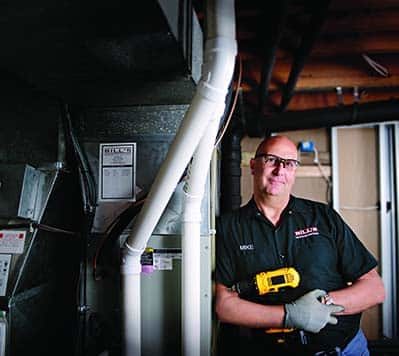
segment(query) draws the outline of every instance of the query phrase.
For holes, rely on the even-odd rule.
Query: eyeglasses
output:
[[[255,155],[254,159],[261,158],[262,158],[264,164],[269,167],[273,167],[280,166],[280,164],[283,164],[283,167],[291,171],[298,167],[300,163],[298,160],[292,159],[285,159],[275,155],[269,154],[262,153]]]

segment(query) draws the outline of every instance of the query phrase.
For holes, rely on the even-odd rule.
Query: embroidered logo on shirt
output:
[[[250,244],[246,245],[240,245],[239,247],[241,251],[252,250],[254,250],[254,246],[253,244]]]
[[[295,234],[295,238],[298,239],[305,238],[314,235],[319,235],[318,228],[316,227],[309,227],[307,228],[295,231],[294,234]]]

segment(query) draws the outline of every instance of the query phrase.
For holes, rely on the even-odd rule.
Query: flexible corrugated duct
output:
[[[213,119],[218,123],[223,112],[225,99],[233,73],[236,53],[234,4],[234,0],[221,0],[217,1],[211,1],[206,13],[207,25],[209,29],[205,47],[203,71],[195,96],[152,186],[147,199],[124,246],[121,266],[123,295],[124,341],[124,354],[130,356],[136,356],[141,354],[140,275],[141,270],[140,257],[160,217],[184,171],[200,141],[209,132],[205,132]],[[197,344],[193,346],[191,351],[190,341],[182,341],[189,346],[183,350],[186,354],[197,354]]]

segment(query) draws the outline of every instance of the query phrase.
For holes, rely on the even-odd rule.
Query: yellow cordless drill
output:
[[[258,296],[270,293],[277,293],[281,289],[289,287],[290,288],[294,288],[298,287],[300,280],[300,276],[296,269],[292,267],[284,267],[271,271],[261,272],[257,274],[249,280],[239,282],[232,286],[232,290],[237,292],[240,297],[251,296]],[[290,332],[294,329],[278,328],[272,328],[265,331],[267,333],[275,333]]]
[[[279,292],[280,289],[288,287],[293,288],[298,287],[300,280],[300,276],[296,269],[292,267],[284,267],[276,270],[270,271],[261,272],[255,275],[251,280],[241,281],[232,286],[232,290],[237,292],[241,296],[246,296],[263,295],[268,293],[272,293]]]

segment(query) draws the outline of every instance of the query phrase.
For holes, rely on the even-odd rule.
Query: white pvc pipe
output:
[[[128,338],[125,335],[124,346],[124,355],[141,355],[141,303],[137,303],[136,301],[141,299],[141,293],[140,272],[132,274],[125,274],[122,279],[123,299],[122,303],[123,311],[123,323],[125,327],[129,332]],[[134,315],[134,318],[130,317]]]
[[[204,195],[204,191],[211,158],[221,116],[223,116],[224,106],[221,106],[219,115],[213,118],[194,155],[187,183],[185,188],[186,194],[185,208],[183,216],[182,233],[182,347],[183,355],[188,356],[200,356],[201,346],[201,295],[200,282],[201,278],[200,239],[201,213],[201,203]]]
[[[235,56],[237,51],[235,39],[235,29],[232,25],[233,29],[228,29],[221,27],[222,35],[211,39],[206,42],[202,77],[199,83],[191,105],[185,116],[177,134],[159,171],[144,205],[124,246],[121,269],[123,290],[124,322],[124,356],[141,356],[140,281],[140,257],[155,227],[173,192],[208,125],[211,119],[219,116],[220,106],[224,102],[233,71]],[[231,9],[224,13],[234,24],[234,0],[220,1],[227,4],[226,8]],[[215,12],[220,13],[224,9],[216,1]]]
[[[195,152],[189,172],[188,179],[185,187],[186,197],[182,228],[182,355],[187,356],[201,356],[201,351],[201,258],[200,254],[201,250],[200,230],[201,224],[201,204],[204,194],[207,176],[220,121],[224,112],[225,104],[223,100],[211,121]],[[208,26],[207,31],[209,36],[225,36],[230,37],[233,42],[235,38],[235,18],[233,1],[217,1],[208,3],[206,17]],[[224,50],[223,48],[211,47],[215,42],[207,42],[207,54]],[[233,73],[235,56],[223,64]],[[226,89],[230,82],[225,82]]]

